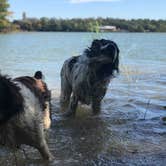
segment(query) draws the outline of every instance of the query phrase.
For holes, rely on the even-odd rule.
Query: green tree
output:
[[[8,12],[9,5],[8,0],[0,0],[0,31],[2,31],[6,29],[9,25],[9,21],[7,20],[7,16],[11,14],[12,13]]]
[[[99,27],[102,26],[108,25],[112,26],[116,26],[118,31],[121,30],[121,31],[138,32],[166,32],[166,20],[159,20],[139,19],[135,19],[127,20],[123,19],[105,18],[89,18],[83,19],[79,18],[67,19],[48,18],[44,17],[45,18],[37,19],[32,19],[28,18],[25,20],[17,20],[13,21],[13,24],[18,27],[22,30],[31,31],[56,31],[77,32],[94,32],[98,33],[99,31]]]

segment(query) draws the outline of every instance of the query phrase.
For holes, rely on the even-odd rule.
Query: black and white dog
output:
[[[44,130],[46,125],[44,123],[44,112],[48,110],[48,103],[49,97],[43,94],[43,93],[38,85],[35,77],[28,77],[30,76],[20,77],[12,80],[6,76],[0,75],[0,145],[8,146],[13,148],[17,148],[24,144],[32,146],[38,149],[44,159],[49,160],[53,158],[50,152],[47,144],[45,138]],[[47,94],[47,88],[45,92]]]
[[[108,40],[103,39],[99,40],[94,40],[91,45],[91,47],[85,50],[83,54],[79,56],[73,57],[65,61],[61,71],[61,95],[60,97],[61,109],[66,112],[63,114],[66,116],[70,116],[75,115],[76,109],[79,101],[84,104],[90,105],[91,103],[92,107],[93,113],[98,113],[100,110],[101,101],[105,95],[110,79],[114,77],[115,71],[119,73],[119,48],[115,42]]]

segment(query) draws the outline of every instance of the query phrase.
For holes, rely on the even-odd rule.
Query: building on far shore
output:
[[[27,16],[26,12],[23,12],[22,15],[22,21],[37,20],[37,18],[33,17],[35,18],[31,17],[27,17]]]
[[[22,20],[26,20],[27,19],[26,15],[26,12],[23,12],[22,15]]]
[[[116,26],[111,26],[108,25],[104,26],[100,26],[99,28],[100,32],[115,32],[119,30],[119,29],[116,28]]]

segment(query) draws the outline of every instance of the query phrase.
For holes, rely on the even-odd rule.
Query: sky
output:
[[[23,14],[21,13],[26,12],[27,17],[34,17],[38,18],[45,17],[54,18],[52,17],[61,18],[76,18],[99,17],[106,17],[119,18],[130,19],[134,18],[135,19],[139,18],[160,19],[166,19],[166,0],[8,0],[10,5],[10,11],[14,12],[14,13],[11,19],[21,19]]]

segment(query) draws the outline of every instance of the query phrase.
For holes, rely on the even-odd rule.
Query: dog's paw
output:
[[[44,159],[45,162],[51,162],[55,160],[55,157],[51,154],[49,154],[49,156],[45,158]]]

